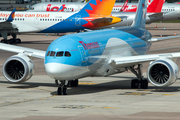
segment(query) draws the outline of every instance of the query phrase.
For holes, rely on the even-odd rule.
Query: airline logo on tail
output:
[[[128,1],[129,0],[126,0],[126,1],[122,7],[120,11],[120,12],[125,11],[127,10],[128,6],[127,7]]]
[[[93,27],[101,27],[103,26],[112,24],[112,22],[114,23],[113,24],[121,21],[121,19],[119,18],[117,18],[109,15],[111,15],[111,12],[115,3],[115,0],[91,0],[91,1],[87,3],[85,7],[79,12],[84,20],[88,22],[87,23],[81,26],[83,26],[84,27],[93,29]],[[112,19],[114,20],[109,22],[107,20],[103,21],[104,20],[100,18],[107,18],[107,17]],[[98,20],[101,20],[101,22],[98,22]]]
[[[13,10],[9,16],[6,22],[12,22],[14,20],[16,8],[14,9]]]
[[[163,4],[165,1],[166,0],[153,0],[151,3],[151,0],[148,0],[148,5],[147,12],[150,13],[157,13],[161,12]],[[137,8],[136,6],[136,8],[127,10],[127,9],[122,12],[136,12]]]

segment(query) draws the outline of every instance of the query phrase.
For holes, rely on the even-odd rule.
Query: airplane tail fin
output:
[[[13,10],[6,21],[7,22],[12,22],[14,20],[16,8],[13,9]]]
[[[122,7],[120,11],[121,12],[125,11],[127,8],[128,0],[126,0],[126,1]]]
[[[89,17],[89,16],[94,14],[95,15],[103,15],[107,16],[105,15],[110,15],[116,0],[90,0],[79,12],[80,15],[81,13],[82,17]]]
[[[147,12],[149,13],[153,13],[151,12],[156,13],[157,13],[161,12],[163,5],[165,1],[166,0],[153,0],[151,3],[151,5],[150,3],[147,9]]]
[[[64,11],[65,8],[66,10],[65,4],[63,4],[58,10],[58,12],[60,12]]]
[[[145,28],[146,20],[147,5],[147,0],[139,0],[138,7],[136,13],[135,19],[133,21],[132,25],[130,26],[138,28],[143,28],[144,29]]]

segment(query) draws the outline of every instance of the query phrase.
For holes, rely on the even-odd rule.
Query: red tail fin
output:
[[[153,0],[153,2],[148,6],[147,11],[149,13],[153,13],[151,12],[156,13],[157,13],[161,12],[163,4],[165,1],[166,0]]]
[[[148,3],[149,5],[147,9],[147,13],[157,13],[161,12],[163,4],[165,1],[166,0],[153,0],[150,4],[150,1],[148,1]],[[136,12],[137,8],[135,8],[133,9],[126,10],[123,12]]]
[[[128,4],[128,0],[126,0],[126,1],[122,7],[120,11],[121,12],[127,11],[126,10],[128,6],[126,5]]]

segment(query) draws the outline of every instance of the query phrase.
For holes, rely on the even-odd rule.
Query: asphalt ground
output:
[[[35,66],[35,75],[31,79],[24,83],[16,84],[9,83],[2,75],[2,66],[7,58],[16,54],[0,50],[0,120],[33,120],[31,119],[40,120],[47,120],[51,119],[56,120],[62,119],[71,120],[92,120],[90,119],[98,120],[102,119],[107,120],[111,119],[115,120],[119,119],[124,120],[179,120],[180,114],[180,83],[179,79],[171,87],[162,88],[154,87],[149,82],[149,87],[147,90],[137,89],[131,89],[130,85],[131,81],[135,76],[131,72],[127,72],[107,77],[90,77],[79,79],[80,82],[78,87],[68,87],[68,96],[57,96],[56,93],[57,87],[54,82],[54,80],[48,77],[44,71],[43,60],[35,58],[33,59]],[[46,50],[49,44],[55,39],[65,34],[58,35],[52,34],[42,34],[33,33],[29,34],[22,34],[17,36],[23,40],[21,44],[16,45],[26,47],[43,50]],[[154,23],[146,26],[148,30],[152,33],[153,37],[170,36],[176,32],[176,35],[180,35],[180,24],[158,23],[156,29]],[[180,50],[180,43],[179,39],[170,40],[153,43],[151,48],[148,54],[179,52]],[[143,74],[146,78],[146,73],[149,63],[145,63],[143,66]],[[178,58],[177,63],[180,67],[180,61]]]

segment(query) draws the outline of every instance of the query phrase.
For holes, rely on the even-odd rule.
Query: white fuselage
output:
[[[60,22],[66,20],[66,18],[67,18],[72,15],[76,13],[75,12],[71,12],[67,13],[63,12],[62,13],[48,12],[17,12],[16,11],[14,20],[12,21],[12,25],[13,27],[18,29],[18,32],[22,33],[23,32],[39,32]],[[11,12],[1,11],[0,14],[0,22],[2,22],[6,21],[10,13]],[[57,32],[58,34],[58,31]]]
[[[39,3],[32,6],[31,7],[30,11],[52,11],[50,12],[54,11],[58,11],[58,10],[62,5],[66,6],[64,8],[64,11],[70,11],[70,12],[74,11],[78,11],[82,9],[86,3],[73,3],[69,2],[65,3],[59,2],[47,2],[43,3]],[[167,12],[176,11],[180,11],[180,5],[178,4],[168,3],[164,3],[162,9],[161,13],[162,12]],[[124,3],[115,3],[114,8],[113,6],[112,12],[119,12]],[[137,8],[138,3],[128,3],[128,8],[127,8],[128,10],[131,9]]]

